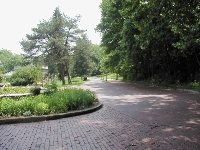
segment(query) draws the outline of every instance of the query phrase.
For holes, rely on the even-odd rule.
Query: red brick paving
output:
[[[200,123],[199,94],[195,95],[183,92],[169,91],[151,88],[139,87],[128,84],[118,82],[104,83],[98,80],[92,80],[85,84],[84,88],[88,88],[96,92],[100,99],[104,104],[103,108],[93,113],[85,115],[42,122],[5,125],[0,125],[0,150],[51,150],[133,150],[154,149],[165,150],[179,149],[192,150],[196,150],[200,149]]]
[[[77,150],[81,149],[92,150],[96,149],[105,150],[111,150],[109,149],[117,150],[124,149],[130,147],[136,140],[136,136],[139,140],[148,130],[148,127],[146,127],[142,124],[130,118],[123,114],[119,113],[110,107],[105,105],[102,109],[94,113],[86,115],[69,118],[64,118],[64,119],[33,123],[16,124],[10,125],[0,125],[0,149],[14,149],[18,150],[31,149],[35,150],[38,149],[52,149],[56,150],[61,149],[70,149]]]

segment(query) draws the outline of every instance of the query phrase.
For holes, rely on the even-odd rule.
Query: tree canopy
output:
[[[76,40],[84,31],[79,29],[78,26],[78,22],[80,17],[72,18],[67,17],[64,13],[63,15],[59,9],[60,8],[56,8],[54,12],[52,17],[48,20],[45,20],[41,22],[37,25],[37,27],[32,29],[33,33],[29,35],[26,35],[26,39],[24,39],[21,43],[23,49],[26,53],[26,57],[34,58],[39,56],[43,56],[45,63],[51,66],[56,66],[59,73],[59,76],[63,83],[64,85],[65,83],[65,75],[69,76],[68,77],[68,82],[71,83],[69,70],[70,66],[70,56],[72,48],[73,47]]]
[[[129,79],[144,80],[151,79],[155,79],[161,82],[165,81],[170,82],[183,82],[196,80],[200,80],[200,49],[199,51],[200,43],[200,22],[199,24],[200,2],[196,0],[192,1],[172,0],[167,1],[163,0],[159,1],[155,0],[133,0],[135,1],[127,0],[122,1],[120,0],[102,0],[101,9],[102,16],[101,21],[97,28],[102,34],[102,44],[105,48],[105,52],[108,58],[106,60],[109,65],[115,72],[119,72],[124,78]]]
[[[1,72],[6,73],[11,71],[15,68],[14,67],[20,66],[25,64],[25,63],[24,59],[22,55],[14,54],[9,51],[5,49],[1,49],[0,52],[0,68]]]

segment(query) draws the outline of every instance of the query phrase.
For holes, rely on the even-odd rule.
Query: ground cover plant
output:
[[[2,87],[4,88],[0,88],[0,95],[3,94],[13,94],[20,93],[21,94],[26,93],[30,93],[30,89],[25,87]]]
[[[85,81],[80,77],[75,77],[73,78],[72,79],[72,85],[80,85],[84,83]]]
[[[93,93],[92,92],[80,89],[65,89],[67,90],[60,91],[50,94],[42,94],[37,96],[23,97],[18,100],[18,101],[8,98],[4,98],[0,100],[0,118],[10,117],[15,116],[19,116],[40,115],[44,115],[58,113],[64,113],[71,110],[78,110],[86,108],[91,106],[95,101],[95,97]]]
[[[71,83],[69,84],[64,85],[64,86],[69,86],[78,85],[78,86],[83,84],[85,81],[82,81],[84,80],[80,77],[75,77],[71,78]],[[57,79],[58,80],[53,81],[57,84],[58,87],[62,87],[63,85],[62,85],[62,81],[61,81]]]

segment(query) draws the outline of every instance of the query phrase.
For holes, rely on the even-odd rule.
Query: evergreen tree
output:
[[[62,81],[63,84],[65,84],[65,75],[69,76],[68,77],[68,83],[71,83],[69,70],[70,66],[70,57],[71,51],[73,44],[79,36],[80,33],[84,32],[78,28],[78,25],[79,17],[73,18],[66,17],[65,15],[60,12],[59,8],[56,8],[54,12],[52,17],[47,21],[40,22],[37,26],[37,28],[32,28],[33,34],[29,35],[26,36],[26,39],[21,42],[21,44],[23,48],[26,53],[27,57],[33,58],[39,56],[37,55],[41,55],[46,59],[44,59],[49,66],[56,64],[57,69],[59,73],[59,76]],[[51,63],[54,62],[53,64]]]

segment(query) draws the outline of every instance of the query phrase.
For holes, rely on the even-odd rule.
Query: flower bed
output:
[[[19,101],[14,100],[10,98],[3,98],[0,102],[0,118],[8,118],[14,116],[24,116],[45,115],[59,113],[63,113],[67,112],[71,110],[79,110],[92,106],[96,99],[94,94],[92,92],[80,89],[67,89],[63,91],[59,91],[49,95],[42,94],[37,96],[23,97],[19,99]]]

